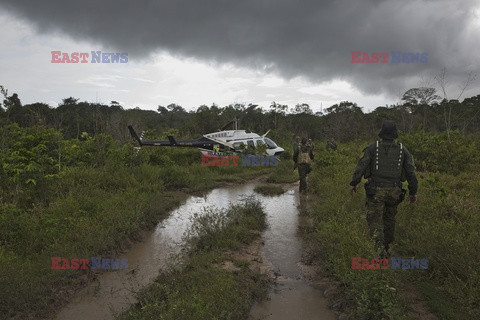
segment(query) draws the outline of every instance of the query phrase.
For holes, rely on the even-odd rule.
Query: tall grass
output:
[[[480,224],[480,170],[470,170],[479,164],[472,163],[464,167],[469,170],[456,175],[436,172],[417,172],[419,183],[419,202],[414,205],[403,203],[398,207],[396,241],[392,249],[392,255],[407,258],[429,258],[428,270],[351,270],[351,257],[377,258],[378,253],[368,235],[365,216],[365,195],[361,184],[357,194],[351,198],[347,191],[351,176],[365,143],[340,145],[338,152],[320,152],[310,179],[312,197],[309,201],[316,228],[307,236],[315,246],[316,256],[333,276],[339,280],[354,309],[352,316],[361,318],[384,319],[395,319],[406,318],[406,306],[400,293],[405,283],[422,284],[418,286],[431,308],[441,319],[480,319],[480,275],[480,235],[478,231]]]
[[[152,149],[141,150],[137,156],[130,147],[112,147],[101,160],[103,165],[95,167],[83,165],[65,164],[57,178],[53,180],[44,191],[48,195],[49,203],[38,202],[26,209],[13,203],[3,203],[0,207],[0,289],[0,318],[18,317],[23,318],[44,316],[69,297],[58,292],[67,291],[84,277],[92,276],[88,270],[51,270],[51,257],[74,258],[86,258],[99,255],[107,257],[122,246],[126,239],[138,239],[138,231],[151,227],[164,217],[190,193],[203,192],[223,182],[239,182],[269,172],[270,168],[216,167],[201,167],[201,157],[193,150],[178,150]],[[159,159],[168,165],[154,164]]]
[[[279,195],[284,193],[284,191],[282,187],[277,185],[267,184],[262,184],[255,187],[254,191],[261,194],[269,196],[274,196]]]
[[[265,296],[269,284],[265,277],[250,270],[248,262],[231,258],[227,252],[246,246],[258,235],[258,231],[265,229],[265,215],[258,201],[253,198],[246,198],[242,204],[233,206],[226,210],[208,209],[201,214],[195,214],[192,227],[187,234],[185,248],[188,252],[188,258],[182,268],[177,267],[161,274],[154,283],[143,290],[139,296],[139,302],[121,315],[121,319],[246,319],[254,300]],[[234,268],[223,268],[222,263],[226,261],[233,261]]]

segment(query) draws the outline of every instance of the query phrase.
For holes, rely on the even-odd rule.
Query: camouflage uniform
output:
[[[413,158],[410,152],[400,143],[396,143],[393,139],[397,137],[396,128],[393,122],[394,131],[384,134],[380,133],[379,136],[384,138],[382,141],[377,141],[365,148],[363,157],[359,160],[351,181],[349,186],[356,186],[361,180],[362,176],[368,179],[365,188],[367,196],[366,201],[367,221],[370,233],[379,248],[388,251],[390,244],[394,241],[395,221],[398,205],[403,199],[402,181],[408,181],[408,187],[410,196],[415,196],[418,188],[418,182],[415,173],[415,168]]]
[[[307,145],[311,147],[312,153],[315,147],[314,143],[313,143],[312,139],[308,139],[307,144]]]
[[[295,163],[295,167],[297,167],[299,175],[300,183],[299,191],[303,193],[307,191],[307,176],[311,171],[311,162],[314,158],[313,150],[311,145],[306,143],[308,142],[304,138],[301,145],[295,149],[293,158]]]
[[[331,150],[335,151],[337,150],[337,146],[336,142],[332,139],[328,139],[326,145],[326,149],[327,151]]]
[[[295,139],[294,144],[294,149],[293,147],[294,154],[299,147],[300,147],[301,143],[300,137],[297,136]]]

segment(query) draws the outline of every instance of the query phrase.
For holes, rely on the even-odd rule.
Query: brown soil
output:
[[[109,271],[95,270],[88,269],[84,274],[72,275],[70,279],[53,288],[55,299],[45,310],[40,310],[36,316],[28,319],[50,319],[55,316],[56,312],[69,303],[75,295],[77,291],[87,286],[87,284],[94,282],[100,273]],[[141,241],[159,222],[168,217],[170,213],[176,207],[171,207],[163,216],[159,216],[158,221],[148,226],[144,229],[140,229],[118,241],[117,246],[106,252],[99,254],[104,257],[113,257],[118,256],[126,252],[136,243]],[[198,194],[193,192],[187,193],[180,191],[172,191],[173,194],[180,199],[181,203],[190,196]],[[246,249],[246,252],[256,252],[257,248],[261,248],[261,238],[260,236]],[[219,188],[237,185],[237,182],[219,182],[212,188]],[[263,175],[247,181],[256,182],[265,182],[269,176]],[[210,192],[213,189],[209,189],[198,193],[203,194]],[[246,253],[245,258],[249,255]],[[255,265],[255,262],[250,265]]]
[[[264,257],[262,248],[263,244],[261,232],[255,232],[256,236],[254,240],[247,246],[242,248],[239,250],[229,252],[227,255],[230,258],[223,262],[220,266],[223,269],[230,270],[234,271],[240,269],[236,267],[232,260],[248,261],[250,270],[254,272],[266,275],[271,281],[275,280],[277,276],[273,270],[273,268]]]
[[[420,293],[414,285],[410,283],[407,283],[401,292],[401,295],[407,305],[407,315],[409,319],[434,320],[439,319],[432,313],[431,313],[427,306],[426,302],[422,298]]]
[[[39,312],[38,317],[32,317],[29,319],[51,319],[55,317],[56,312],[69,303],[78,290],[87,286],[87,284],[94,282],[100,273],[110,272],[106,270],[97,270],[87,269],[84,274],[71,275],[70,280],[52,288],[55,298],[54,302],[49,305],[46,309]],[[107,258],[119,256],[126,252],[136,243],[141,241],[156,225],[160,221],[166,218],[175,207],[172,207],[161,216],[160,215],[158,221],[150,225],[145,229],[140,229],[125,237],[118,242],[117,246],[105,252],[97,254]],[[182,192],[171,192],[181,200],[180,205],[189,195]]]

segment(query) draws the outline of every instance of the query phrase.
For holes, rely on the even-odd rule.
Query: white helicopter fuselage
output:
[[[279,155],[286,150],[276,145],[274,141],[266,137],[266,134],[262,136],[255,133],[248,133],[244,130],[224,130],[226,131],[221,131],[204,135],[204,137],[220,144],[228,147],[235,152],[241,152],[246,147],[251,147],[256,148],[262,146],[266,146],[266,154],[272,156]],[[208,149],[199,148],[203,154],[216,155],[219,153],[219,149],[213,151]]]

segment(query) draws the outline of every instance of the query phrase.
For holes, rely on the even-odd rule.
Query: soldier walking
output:
[[[298,136],[295,137],[294,146],[294,154],[299,147],[300,147],[301,143],[301,138]]]
[[[314,158],[314,156],[311,143],[310,145],[306,138],[302,138],[300,146],[296,148],[293,157],[294,163],[295,161],[294,170],[298,168],[300,183],[299,191],[304,194],[307,190],[307,176],[311,171],[311,163]]]
[[[369,180],[365,183],[366,197],[366,216],[370,234],[375,241],[379,249],[381,258],[387,257],[390,244],[394,241],[395,219],[398,205],[403,201],[406,191],[402,187],[402,182],[407,180],[410,199],[410,203],[415,203],[418,186],[413,158],[410,152],[400,143],[394,141],[399,136],[395,122],[388,120],[383,122],[381,130],[378,135],[382,140],[372,144],[363,150],[364,154],[358,162],[350,183],[349,191],[353,196],[357,185],[361,180],[362,176]]]
[[[326,145],[326,150],[329,151],[331,150],[336,151],[337,149],[337,145],[334,139],[332,138],[330,139],[328,139]]]

